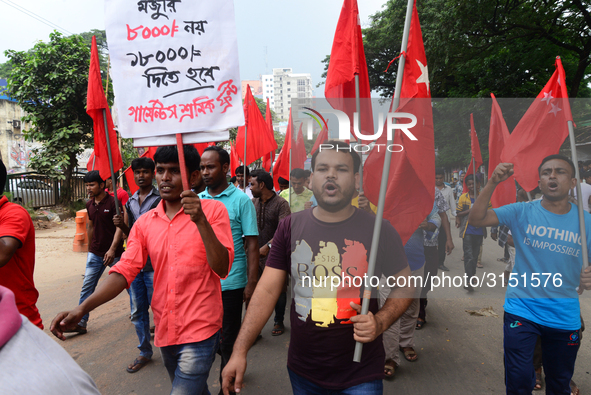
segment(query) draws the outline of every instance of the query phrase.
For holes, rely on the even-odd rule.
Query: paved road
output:
[[[394,380],[385,382],[385,394],[499,394],[504,392],[504,380],[502,350],[502,309],[504,290],[499,285],[468,295],[463,289],[440,289],[430,294],[426,327],[416,333],[418,361],[411,364],[403,359]],[[128,296],[124,293],[108,304],[99,308],[91,314],[88,335],[74,335],[65,342],[59,342],[94,379],[104,395],[126,394],[168,394],[171,386],[157,350],[151,363],[138,373],[129,374],[124,369],[137,355],[137,337],[130,321]],[[85,254],[71,252],[73,229],[69,228],[51,233],[56,239],[43,239],[44,231],[39,232],[36,281],[40,294],[39,306],[46,328],[57,312],[74,307],[78,300],[85,262]],[[269,394],[292,393],[285,366],[289,341],[289,322],[286,334],[278,337],[270,336],[272,321],[263,330],[264,338],[249,352],[245,394]],[[591,393],[591,353],[588,340],[584,339],[579,353],[574,380],[580,385],[582,395]],[[485,241],[483,260],[486,269],[478,269],[478,275],[485,271],[501,274],[505,265],[495,260],[502,255],[502,249],[489,239]],[[452,270],[447,275],[463,275],[461,240],[455,239],[456,248],[445,264]],[[210,391],[215,394],[219,391],[219,357],[213,366],[209,379]],[[471,316],[464,310],[474,310],[491,306],[500,318]],[[72,269],[58,276],[48,276],[52,269],[67,261],[77,262]],[[581,299],[583,316],[591,322],[590,292],[586,292]]]

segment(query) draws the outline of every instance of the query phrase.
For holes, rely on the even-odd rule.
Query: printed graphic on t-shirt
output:
[[[319,241],[319,252],[314,256],[312,249],[305,240],[296,241],[296,247],[292,255],[292,277],[295,281],[294,290],[294,298],[295,308],[299,319],[305,322],[309,316],[316,326],[325,327],[340,320],[342,324],[351,323],[348,319],[357,313],[350,306],[350,301],[360,304],[361,280],[367,271],[367,249],[362,242],[345,239],[343,251],[339,251],[338,245],[332,242]]]
[[[579,234],[568,230],[538,225],[527,224],[526,236],[524,238],[523,242],[525,246],[530,246],[535,249],[564,254],[576,257],[580,257],[581,249],[577,246],[581,245],[581,238]]]

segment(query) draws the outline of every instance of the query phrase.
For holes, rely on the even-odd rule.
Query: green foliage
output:
[[[4,79],[8,77],[9,76],[12,69],[12,63],[9,61],[0,64],[0,78],[2,78]]]
[[[55,32],[50,35],[49,43],[39,42],[28,52],[20,52],[9,50],[5,52],[13,66],[8,81],[8,89],[12,98],[16,100],[26,113],[22,120],[31,124],[32,128],[23,132],[27,140],[42,143],[42,148],[34,150],[31,165],[35,170],[65,181],[61,189],[63,202],[69,201],[71,193],[69,183],[72,172],[77,163],[76,156],[86,147],[90,147],[92,142],[92,120],[86,113],[85,107],[90,51],[81,36],[64,37],[59,33]]]
[[[131,161],[139,156],[137,148],[133,148],[133,139],[122,138],[121,140],[122,142],[121,153],[124,165],[124,170],[131,165]]]
[[[559,0],[515,0],[458,2],[450,0],[424,0],[417,4],[427,57],[433,97],[488,97],[492,91],[499,97],[535,97],[553,72],[555,55],[561,55],[567,76],[567,83],[571,97],[589,96],[590,92],[586,86],[589,76],[591,60],[591,20],[588,10],[577,0],[566,2]],[[396,78],[396,64],[384,73],[389,62],[399,54],[405,13],[406,2],[399,0],[390,0],[383,10],[371,16],[371,26],[364,30],[364,41],[371,86],[386,97],[392,96]]]

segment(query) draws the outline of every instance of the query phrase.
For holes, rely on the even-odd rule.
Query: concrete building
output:
[[[310,73],[293,73],[292,68],[273,68],[273,75],[262,75],[261,79],[263,99],[265,102],[268,97],[270,104],[279,118],[284,121],[289,120],[289,112],[291,105],[291,100],[295,98],[300,99],[312,99],[313,95],[313,89]]]
[[[7,96],[5,92],[6,86],[6,80],[2,79],[0,82],[0,156],[10,174],[11,173],[27,170],[32,148],[39,146],[39,144],[25,141],[22,130],[28,129],[29,125],[23,125],[21,119],[25,114],[21,107],[13,100]]]

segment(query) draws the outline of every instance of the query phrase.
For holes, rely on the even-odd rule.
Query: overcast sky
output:
[[[241,80],[258,79],[260,74],[271,73],[273,68],[291,67],[295,73],[311,73],[313,85],[320,83],[323,70],[322,59],[330,53],[335,29],[343,0],[303,0],[297,1],[255,0],[237,0],[235,6]],[[46,41],[54,28],[14,8],[19,6],[56,25],[68,33],[79,33],[95,29],[104,29],[104,0],[0,0],[0,13],[3,17],[0,26],[0,62],[5,62],[4,50],[11,49],[21,51],[29,49],[39,40]],[[368,26],[369,16],[379,11],[386,0],[358,0],[362,27]],[[324,88],[317,88],[315,92],[316,96],[323,97]],[[265,46],[267,51],[267,61],[265,61]]]

